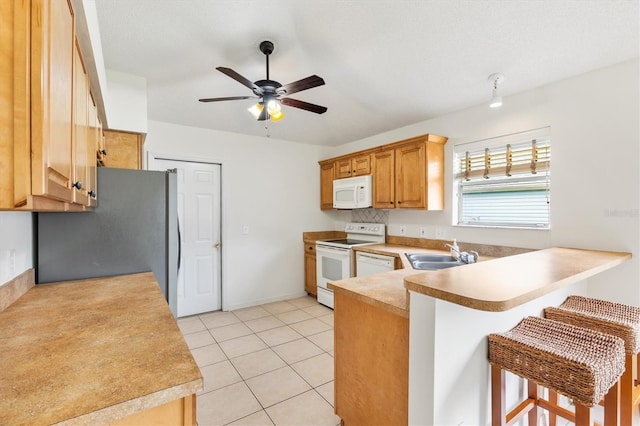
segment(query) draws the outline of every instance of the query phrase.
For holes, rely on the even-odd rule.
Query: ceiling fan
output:
[[[315,75],[284,85],[269,78],[269,55],[274,51],[274,44],[270,41],[262,41],[259,46],[260,51],[266,56],[266,79],[253,82],[229,68],[223,67],[217,67],[216,69],[252,90],[254,96],[240,96],[198,99],[202,102],[211,102],[250,99],[260,99],[260,101],[249,109],[256,119],[260,121],[270,119],[274,121],[280,120],[284,115],[281,110],[281,105],[297,108],[320,114],[327,111],[326,107],[291,98],[288,95],[326,84],[321,77]]]

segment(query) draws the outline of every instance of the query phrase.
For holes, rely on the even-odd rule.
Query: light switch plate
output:
[[[407,225],[400,225],[399,228],[399,232],[401,236],[405,236],[407,231],[406,226]]]

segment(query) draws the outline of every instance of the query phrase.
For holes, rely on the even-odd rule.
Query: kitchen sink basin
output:
[[[424,254],[420,253],[421,254],[406,254],[407,258],[412,262],[416,261],[429,262],[457,262],[457,259],[449,255],[428,254]]]
[[[449,255],[427,254],[421,253],[405,254],[415,270],[437,270],[449,268],[457,266],[464,265],[465,263]]]
[[[413,268],[417,270],[437,270],[449,268],[465,264],[462,262],[433,262],[417,261],[413,261],[412,264]]]

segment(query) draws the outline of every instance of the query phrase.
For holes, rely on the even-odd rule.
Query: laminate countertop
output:
[[[354,247],[354,251],[385,255],[398,258],[403,268],[392,271],[363,277],[358,277],[329,282],[328,287],[335,291],[344,292],[357,299],[404,317],[409,318],[409,307],[407,291],[404,285],[404,279],[417,273],[424,272],[413,269],[405,255],[406,253],[445,254],[450,252],[389,244],[374,244]],[[426,275],[436,271],[427,271]]]
[[[409,315],[408,290],[474,309],[494,312],[505,311],[535,299],[563,287],[580,281],[619,265],[632,258],[630,253],[564,248],[549,248],[501,258],[489,258],[481,255],[479,263],[432,271],[416,271],[410,265],[403,254],[417,252],[446,253],[441,251],[394,245],[378,244],[357,247],[353,250],[389,255],[400,258],[404,269],[368,276],[330,282],[327,286],[335,291],[344,292],[365,302],[405,317]]]
[[[202,375],[191,354],[152,273],[144,273],[121,276],[37,285],[0,313],[0,424],[25,424],[32,425],[61,423],[70,424],[104,424],[195,393],[203,388]]]

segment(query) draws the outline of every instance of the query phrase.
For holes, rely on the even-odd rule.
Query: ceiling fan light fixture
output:
[[[279,102],[275,99],[269,99],[266,104],[267,108],[267,112],[271,115],[274,115],[281,112],[281,107],[280,102]]]
[[[284,114],[280,111],[278,111],[270,115],[271,119],[274,122],[276,122],[284,118]]]
[[[260,102],[256,104],[247,109],[253,115],[256,120],[259,119],[260,116],[264,108],[263,104]]]
[[[505,78],[503,74],[497,73],[489,75],[488,80],[492,87],[492,97],[490,102],[489,107],[496,108],[502,106],[502,97],[499,93],[498,88],[499,84],[503,82]]]

